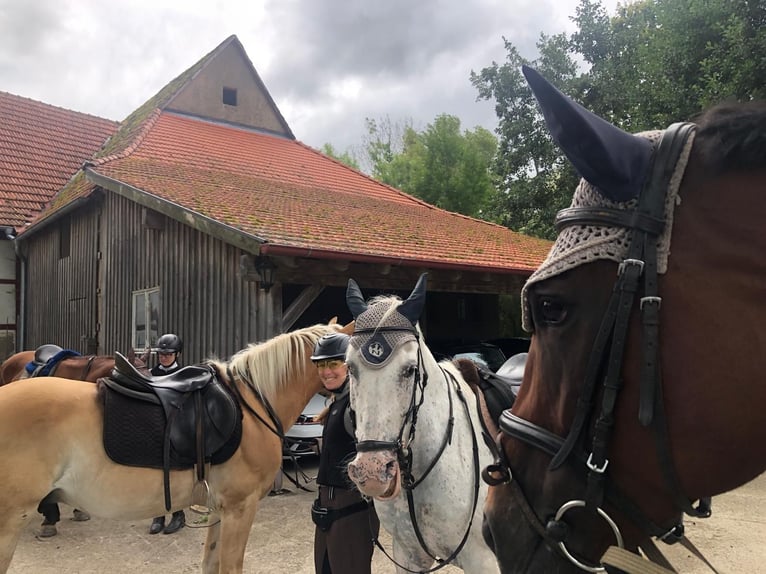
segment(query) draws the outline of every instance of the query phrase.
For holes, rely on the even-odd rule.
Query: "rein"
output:
[[[568,436],[564,439],[507,411],[502,414],[499,425],[503,432],[551,455],[550,471],[568,462],[587,467],[584,499],[564,502],[554,518],[543,527],[518,485],[512,491],[533,527],[549,544],[557,546],[564,556],[581,569],[599,573],[603,568],[586,565],[572,555],[565,546],[566,524],[562,519],[568,510],[579,506],[602,517],[614,532],[618,547],[623,548],[622,536],[617,525],[601,507],[605,498],[650,536],[670,544],[680,541],[689,548],[681,520],[669,529],[654,525],[635,504],[620,492],[613,481],[607,481],[608,449],[615,420],[614,409],[623,381],[621,374],[630,316],[643,277],[643,292],[638,304],[642,320],[642,351],[639,420],[642,425],[652,427],[663,477],[678,509],[694,517],[710,516],[710,507],[703,500],[696,509],[682,493],[671,455],[664,407],[658,357],[659,345],[659,312],[662,300],[658,293],[656,244],[665,226],[664,215],[665,193],[679,157],[695,125],[686,123],[671,125],[663,135],[657,147],[651,175],[639,198],[636,210],[628,211],[606,208],[567,208],[557,214],[556,225],[558,230],[570,225],[596,225],[625,227],[632,231],[627,257],[619,264],[617,280],[594,342],[586,370],[583,388]],[[484,472],[488,484],[512,483],[511,467],[498,443],[495,463]],[[597,414],[589,453],[574,448],[581,443],[588,421]],[[648,556],[667,567],[671,566],[649,539],[650,546],[641,544]],[[599,381],[602,388],[600,411],[595,412]]]
[[[449,406],[449,414],[447,427],[438,451],[420,477],[416,480],[412,473],[412,451],[410,447],[415,435],[418,412],[424,401],[424,394],[428,379],[428,373],[424,370],[419,334],[415,332],[418,362],[414,377],[414,381],[410,404],[406,413],[396,441],[366,440],[357,442],[356,452],[373,452],[383,450],[392,450],[396,452],[401,475],[402,488],[406,493],[409,515],[417,539],[424,552],[438,564],[434,568],[419,571],[411,570],[397,562],[384,548],[377,537],[373,536],[373,541],[386,557],[399,568],[414,574],[427,574],[437,571],[450,564],[461,551],[468,540],[478,502],[480,485],[478,444],[470,415],[468,404],[454,375],[440,367],[446,383]],[[459,544],[446,559],[439,558],[427,546],[417,522],[413,490],[425,480],[434,468],[452,439],[454,428],[454,413],[452,385],[464,407],[471,432],[473,447],[474,493],[471,514],[466,530]],[[374,329],[358,329],[354,334],[379,331],[403,331],[398,327],[383,327]],[[407,433],[407,441],[402,439]],[[418,389],[420,396],[418,400]]]
[[[254,383],[245,376],[244,373],[239,373],[239,377],[245,382],[265,408],[273,425],[271,425],[251,407],[241,393],[236,384],[234,375],[229,365],[226,370],[232,391],[242,406],[271,432],[284,441],[285,437],[283,427],[276,414],[272,406],[257,388]]]

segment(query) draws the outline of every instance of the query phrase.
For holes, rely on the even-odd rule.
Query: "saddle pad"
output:
[[[130,397],[112,390],[99,382],[99,393],[103,399],[104,421],[103,442],[106,453],[112,461],[122,465],[163,469],[163,445],[166,423],[164,411],[160,405]],[[239,447],[242,433],[242,421],[239,415],[234,431],[225,443],[208,457],[211,464],[221,464],[230,458]],[[192,468],[196,462],[195,451],[180,454],[171,441],[170,452],[170,470],[182,470]]]

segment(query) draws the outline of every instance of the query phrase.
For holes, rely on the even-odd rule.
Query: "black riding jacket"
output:
[[[334,402],[330,405],[328,414],[324,420],[324,426],[322,436],[323,441],[320,456],[317,483],[323,486],[330,486],[349,489],[354,487],[346,472],[346,466],[354,457],[356,453],[356,445],[354,436],[350,435],[346,429],[345,420],[346,411],[349,405],[348,380],[336,394]]]

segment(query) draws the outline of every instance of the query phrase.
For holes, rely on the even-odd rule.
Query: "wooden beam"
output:
[[[306,287],[283,313],[282,325],[285,332],[290,330],[295,323],[306,310],[316,299],[324,289],[324,285],[318,285],[314,284]]]

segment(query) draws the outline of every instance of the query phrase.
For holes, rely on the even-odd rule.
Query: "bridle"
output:
[[[511,468],[498,441],[495,464],[484,470],[483,477],[491,485],[511,483],[515,497],[536,532],[580,569],[599,573],[603,568],[585,564],[570,553],[565,544],[567,527],[562,518],[573,508],[582,507],[606,520],[620,547],[624,545],[618,524],[601,508],[605,498],[645,533],[671,544],[679,541],[688,545],[681,520],[669,528],[656,525],[611,481],[607,481],[608,449],[615,420],[614,408],[622,385],[621,373],[630,318],[638,291],[642,291],[638,306],[642,323],[642,355],[640,379],[639,420],[643,426],[652,428],[660,467],[677,509],[695,517],[710,516],[710,506],[702,502],[695,508],[682,493],[670,450],[658,356],[659,344],[659,312],[662,300],[658,293],[657,242],[665,227],[665,195],[677,162],[696,126],[688,123],[676,123],[665,130],[655,150],[651,174],[639,197],[635,210],[623,210],[601,207],[574,207],[560,211],[556,219],[557,230],[573,225],[595,225],[626,228],[632,232],[626,258],[619,264],[618,277],[594,342],[586,369],[583,388],[568,436],[564,439],[547,430],[508,411],[501,415],[499,426],[503,433],[544,451],[552,457],[549,470],[555,470],[566,462],[584,471],[585,493],[582,499],[570,500],[561,505],[554,518],[545,524],[532,510],[519,485],[512,479]],[[652,560],[669,567],[667,561],[650,541],[641,547]],[[583,447],[587,423],[595,416],[589,452]],[[595,404],[601,387],[601,405]]]
[[[425,391],[428,381],[428,373],[423,367],[423,360],[419,333],[415,328],[393,327],[382,326],[368,329],[356,329],[353,336],[383,332],[407,331],[413,333],[417,346],[417,363],[413,377],[412,391],[409,404],[395,441],[371,440],[357,441],[356,452],[395,451],[401,475],[401,486],[406,495],[410,519],[417,539],[421,547],[438,565],[430,569],[421,571],[413,571],[398,563],[383,547],[374,535],[374,543],[399,568],[417,574],[425,574],[436,571],[450,564],[460,552],[468,540],[478,502],[480,484],[478,443],[470,415],[468,404],[454,375],[440,366],[446,384],[449,408],[447,426],[437,453],[432,459],[420,477],[416,479],[413,474],[412,464],[413,460],[411,445],[415,437],[418,415],[425,398]],[[422,484],[434,468],[452,439],[454,424],[453,388],[464,407],[467,419],[470,426],[473,445],[474,488],[472,509],[466,530],[460,542],[447,558],[440,558],[428,548],[417,522],[413,492],[418,485]]]

